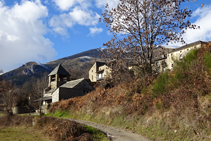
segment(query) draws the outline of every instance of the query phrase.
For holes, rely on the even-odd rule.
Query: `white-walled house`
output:
[[[110,67],[109,68],[105,62],[98,62],[96,61],[92,66],[89,71],[89,78],[91,82],[96,82],[103,79],[107,77],[110,77],[111,70]]]
[[[183,60],[183,59],[190,51],[190,50],[194,49],[198,49],[202,47],[207,44],[207,42],[201,41],[198,41],[188,44],[185,45],[177,48],[163,48],[163,50],[168,50],[165,53],[161,54],[159,54],[161,58],[156,60],[155,58],[154,61],[153,68],[156,69],[157,72],[164,72],[166,70],[172,70],[175,65],[175,61],[173,60]]]

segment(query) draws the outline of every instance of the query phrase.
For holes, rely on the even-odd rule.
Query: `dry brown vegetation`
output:
[[[40,118],[38,117],[26,116],[8,115],[10,114],[0,117],[0,128],[19,127],[29,127],[31,130],[31,128],[34,122],[34,130],[38,130],[42,132],[41,133],[46,135],[53,140],[58,141],[62,141],[60,140],[67,141],[90,141],[97,140],[94,138],[94,134],[89,132],[88,130],[85,126],[74,121],[67,120],[63,119],[59,119],[52,117],[46,117],[44,116]]]
[[[78,114],[80,113],[93,118],[103,115],[103,119],[97,120],[110,124],[116,119],[123,116],[123,124],[117,126],[125,127],[129,128],[148,136],[152,139],[163,140],[211,140],[211,85],[210,81],[211,67],[211,45],[208,45],[198,50],[194,50],[187,55],[183,62],[177,62],[177,65],[172,72],[166,72],[155,78],[148,76],[129,82],[131,83],[126,82],[115,86],[116,87],[105,89],[99,87],[94,91],[84,96],[61,101],[53,104],[50,110],[54,113],[58,110],[65,111],[81,111],[79,112],[74,112]],[[136,119],[132,125],[125,125],[127,121],[132,119]]]
[[[54,140],[59,141],[63,140],[66,141],[93,141],[93,138],[91,134],[87,133],[87,132],[83,125],[80,124],[76,122],[68,120],[53,118],[55,117],[40,117],[36,122],[36,126],[34,126],[38,129],[44,130],[44,133],[53,138]]]

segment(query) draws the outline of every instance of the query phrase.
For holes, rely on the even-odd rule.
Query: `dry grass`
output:
[[[45,137],[43,133],[37,130],[32,127],[26,127],[23,126],[19,127],[14,127],[4,128],[0,129],[0,141],[21,141],[19,140],[24,141],[50,141],[52,140],[47,137]]]
[[[61,119],[59,119],[52,117],[44,117],[46,116],[41,117],[21,116],[3,115],[5,116],[0,117],[0,140],[49,140],[62,141],[60,140],[67,141],[95,141],[103,139],[107,139],[105,135],[101,132],[99,130],[95,129],[95,132],[90,132],[90,130],[94,130],[89,127],[86,126],[73,121]],[[32,126],[32,122],[34,122],[36,126]]]
[[[109,89],[98,88],[94,91],[84,96],[61,101],[53,104],[50,110],[53,113],[58,110],[65,111],[72,111],[71,116],[79,118],[85,118],[90,120],[100,122],[134,130],[135,131],[147,136],[154,140],[211,140],[211,94],[210,69],[211,69],[209,61],[211,58],[211,45],[202,48],[189,54],[184,60],[184,62],[178,62],[177,68],[176,66],[173,72],[167,73],[167,72],[155,79],[148,76],[128,83],[124,83]]]
[[[92,141],[93,139],[92,135],[86,132],[86,130],[83,125],[80,124],[76,122],[62,119],[58,119],[53,117],[40,117],[36,122],[35,128],[44,130],[44,133],[53,138],[57,141],[65,140],[70,141],[77,141],[81,140],[88,141]]]

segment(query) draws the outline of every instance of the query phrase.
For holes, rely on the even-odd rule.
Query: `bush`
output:
[[[158,95],[163,94],[166,90],[168,82],[169,76],[168,77],[168,72],[166,71],[160,75],[157,79],[153,85],[152,93],[153,97],[157,97]]]
[[[44,117],[39,118],[36,123],[35,127],[39,129],[43,129],[44,127],[44,132],[49,135],[49,136],[54,138],[55,140],[59,141],[63,140],[80,141],[80,140],[87,141],[92,141],[92,135],[88,134],[86,128],[82,127],[84,126],[74,121],[67,120],[54,118],[55,117],[48,117],[42,116]]]
[[[204,56],[204,63],[207,68],[207,69],[211,69],[211,53],[206,53]]]
[[[32,121],[33,117],[31,116],[20,116],[7,114],[1,117],[0,118],[0,126],[6,126],[4,127],[13,126],[32,126]]]

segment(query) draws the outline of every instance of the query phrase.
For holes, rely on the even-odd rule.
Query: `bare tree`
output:
[[[25,82],[21,88],[21,95],[24,95],[24,97],[27,97],[28,102],[25,106],[29,109],[29,111],[36,109],[40,109],[41,105],[41,102],[43,101],[35,101],[38,100],[40,98],[42,98],[44,89],[47,87],[48,83],[47,74],[45,74],[40,78],[39,78],[35,81],[29,81]]]
[[[8,81],[2,81],[0,82],[1,84],[1,88],[0,93],[2,97],[3,98],[1,98],[4,105],[5,109],[8,114],[12,114],[12,108],[16,106],[20,100],[20,96],[18,92],[18,89],[16,87],[12,87],[12,83]]]
[[[153,63],[154,49],[158,46],[164,44],[179,42],[185,43],[182,36],[187,28],[191,28],[195,29],[196,25],[191,24],[186,18],[191,16],[191,11],[187,9],[180,9],[181,0],[176,1],[174,0],[120,0],[120,2],[116,8],[110,9],[108,5],[106,5],[106,8],[103,14],[103,20],[111,33],[115,36],[103,46],[107,46],[106,47],[101,54],[101,57],[113,63],[113,67],[112,70],[113,72],[121,70],[122,71],[126,70],[131,64],[136,65],[141,68],[143,74],[152,72],[151,64]]]

